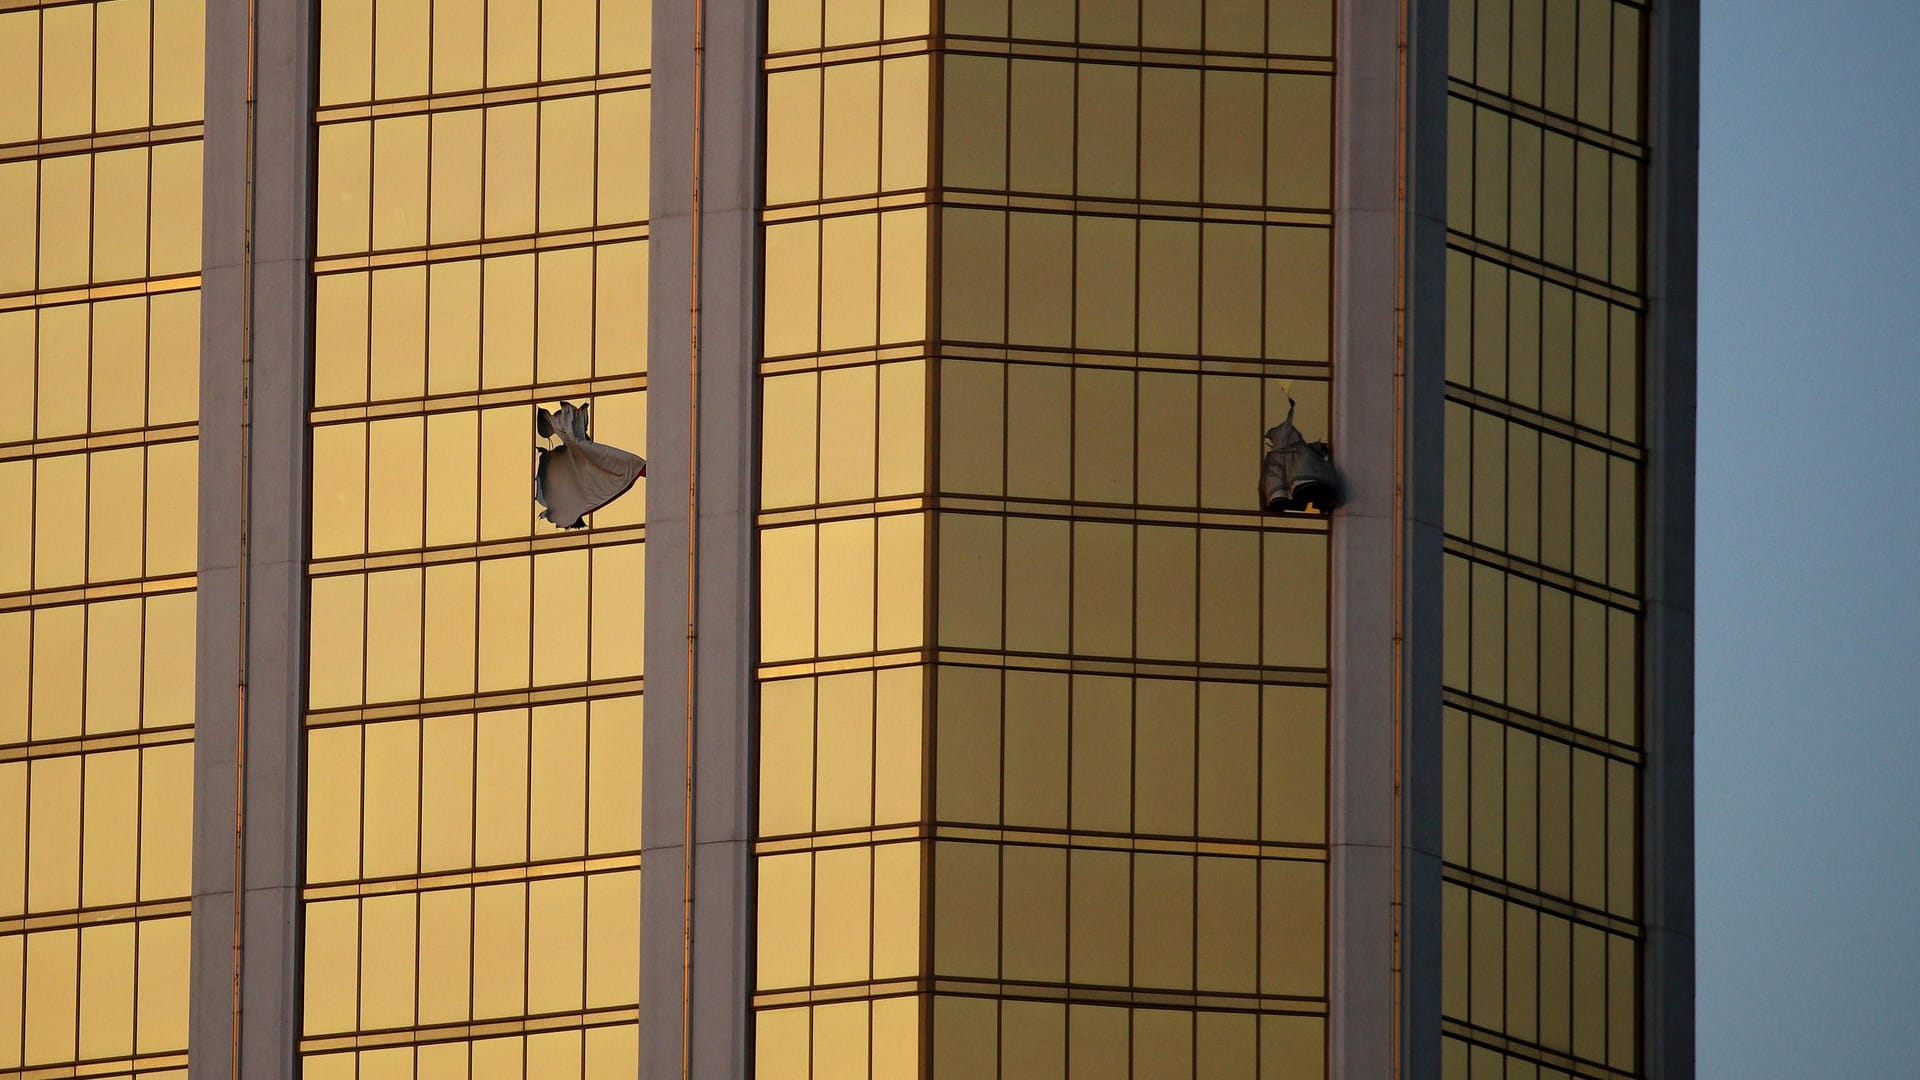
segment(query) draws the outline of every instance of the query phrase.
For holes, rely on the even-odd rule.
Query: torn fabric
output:
[[[559,527],[568,529],[582,527],[586,516],[624,494],[641,477],[646,476],[646,461],[640,456],[606,444],[594,442],[588,435],[589,406],[562,403],[553,414],[536,406],[536,431],[542,439],[558,436],[561,445],[554,448],[538,447],[538,462],[534,484],[534,499],[545,508],[540,516]]]
[[[1293,424],[1294,402],[1290,397],[1288,413],[1281,423],[1265,432],[1267,448],[1261,482],[1262,507],[1271,512],[1330,512],[1340,501],[1339,480],[1330,459],[1330,451],[1326,442],[1308,442]]]

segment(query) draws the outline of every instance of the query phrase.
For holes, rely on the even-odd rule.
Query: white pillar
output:
[[[1443,478],[1446,12],[1440,0],[1408,0],[1403,4],[1339,4],[1336,67],[1333,449],[1349,498],[1331,522],[1331,567],[1329,925],[1329,1076],[1438,1078],[1440,1030],[1440,716],[1442,482]]]
[[[306,528],[306,454],[313,12],[306,0],[256,0],[251,55],[247,3],[211,3],[207,10],[200,439],[195,801],[189,1071],[193,1079],[293,1077],[299,1028],[299,943]],[[256,105],[247,106],[250,59]]]
[[[754,926],[752,757],[753,665],[758,593],[754,577],[755,365],[758,353],[760,11],[751,0],[690,0],[654,5],[650,280],[646,697],[640,1042],[643,1075],[663,1077],[685,1075],[718,1080],[747,1077]],[[701,37],[697,87],[695,34]]]

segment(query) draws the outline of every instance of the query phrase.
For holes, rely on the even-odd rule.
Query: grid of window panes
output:
[[[1452,0],[1450,36],[1447,401],[1444,902],[1444,1058],[1447,1077],[1539,1080],[1637,1075],[1639,1067],[1639,781],[1642,764],[1639,679],[1642,291],[1645,5],[1617,0]]]
[[[0,385],[0,501],[10,509],[0,528],[0,1074],[185,1078],[191,858],[196,541],[203,4],[198,0],[108,0],[104,2],[8,4],[0,13]]]
[[[766,337],[762,375],[759,1076],[1316,1076],[1324,1074],[1326,529],[1318,518],[1262,516],[1257,491],[1263,434],[1296,398],[1304,430],[1327,429],[1332,15],[1328,4],[952,4],[936,7],[769,3]]]
[[[321,0],[316,202],[302,1069],[309,1078],[609,1077],[637,1072],[644,499],[639,489],[593,514],[585,530],[562,531],[534,516],[535,406],[589,402],[595,439],[644,453],[650,5],[589,0]]]
[[[917,1075],[922,1029],[923,872],[929,855],[922,822],[926,620],[928,325],[930,22],[929,0],[770,0],[766,25],[765,324],[761,378],[758,904],[756,1074],[763,1078]]]

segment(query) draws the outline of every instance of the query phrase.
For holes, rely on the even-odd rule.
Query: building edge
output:
[[[1648,304],[1645,334],[1645,424],[1648,460],[1643,516],[1646,604],[1642,649],[1644,740],[1647,764],[1642,794],[1644,910],[1646,933],[1642,960],[1643,1074],[1654,1080],[1689,1080],[1695,1073],[1694,781],[1694,644],[1700,6],[1697,0],[1672,0],[1650,8],[1647,235]]]
[[[1405,488],[1403,518],[1405,533],[1401,595],[1407,656],[1400,676],[1408,705],[1399,747],[1403,756],[1401,814],[1403,845],[1403,945],[1402,1076],[1428,1078],[1441,1076],[1442,956],[1442,808],[1443,804],[1442,697],[1444,644],[1443,531],[1444,526],[1447,191],[1449,14],[1447,0],[1404,0],[1409,30],[1405,146],[1408,197],[1401,209],[1408,239],[1403,248],[1401,273],[1409,299],[1404,317],[1405,392],[1401,428],[1405,442],[1400,479]]]

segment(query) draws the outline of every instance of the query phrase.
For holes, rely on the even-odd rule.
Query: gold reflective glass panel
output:
[[[616,1075],[636,1069],[644,588],[644,487],[606,505],[574,532],[536,516],[534,408],[585,402],[595,440],[645,454],[651,12],[649,4],[444,0],[431,4],[330,1],[320,7],[310,493],[303,1070],[319,1076]]]
[[[0,882],[0,1073],[184,1076],[192,835],[198,388],[203,4],[196,0],[106,0],[0,11],[0,329],[0,371],[11,389],[0,409],[0,491],[15,512],[0,532]]]
[[[1326,430],[1330,387],[1332,125],[1331,4],[1182,5],[961,4],[940,11],[944,39],[927,41],[927,3],[769,3],[763,313],[759,390],[759,826],[755,1068],[758,1076],[1299,1076],[1324,1074],[1327,592],[1327,523],[1312,516],[1264,516],[1252,486],[1265,432],[1293,408],[1304,429]],[[1157,994],[1164,1009],[1083,1004],[1093,992]],[[1073,58],[1077,45],[1100,48],[1100,63]],[[878,55],[842,46],[888,41]]]
[[[1446,474],[1445,845],[1444,1021],[1448,1075],[1637,1075],[1640,777],[1648,748],[1640,742],[1640,489],[1648,455],[1641,440],[1643,185],[1643,7],[1615,0],[1454,0],[1450,5],[1449,209]]]

